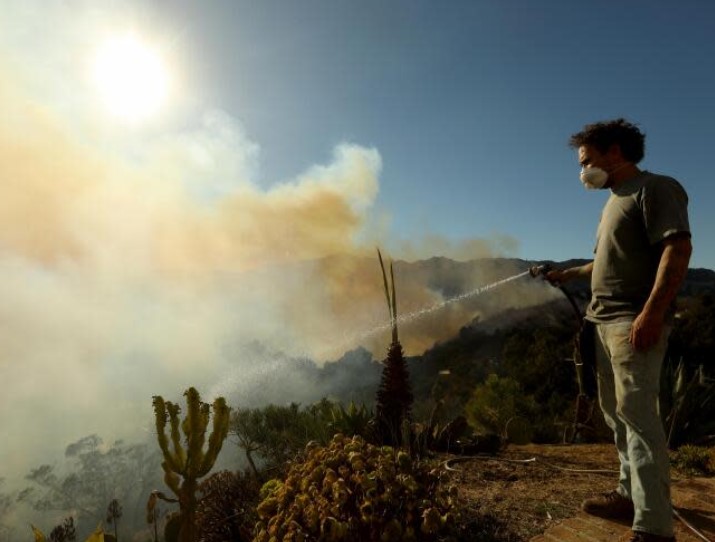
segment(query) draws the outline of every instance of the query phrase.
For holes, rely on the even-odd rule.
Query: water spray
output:
[[[518,274],[472,290],[463,294],[449,298],[445,300],[434,304],[428,307],[404,315],[397,318],[397,323],[405,323],[422,317],[428,314],[439,310],[455,302],[464,300],[478,295],[530,274],[532,270],[528,270]]]
[[[451,297],[418,310],[398,316],[394,323],[398,325],[408,323],[426,316],[431,313],[438,311],[453,303],[477,296],[486,292],[528,275],[532,272],[528,270],[517,274],[480,287],[459,295]],[[360,334],[347,338],[343,342],[344,345],[349,343],[353,344],[391,328],[392,322],[376,326]]]

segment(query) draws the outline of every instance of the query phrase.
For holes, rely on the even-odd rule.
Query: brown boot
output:
[[[634,508],[632,500],[624,497],[615,490],[599,496],[590,498],[583,501],[581,507],[583,511],[589,514],[608,519],[632,519],[634,515]]]
[[[618,542],[675,542],[675,537],[673,536],[668,537],[656,535],[640,531],[628,531],[621,537],[620,537]]]

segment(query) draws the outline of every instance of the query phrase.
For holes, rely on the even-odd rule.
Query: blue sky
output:
[[[189,2],[162,15],[159,3],[154,14],[170,27],[183,30],[177,41],[203,101],[232,113],[261,147],[260,177],[266,184],[281,180],[317,161],[327,161],[333,145],[345,140],[378,149],[384,163],[375,208],[390,213],[393,235],[405,240],[435,233],[453,239],[507,235],[519,241],[514,255],[528,259],[589,257],[598,216],[606,194],[584,191],[578,180],[578,165],[566,139],[588,122],[623,116],[639,124],[648,136],[644,168],[677,177],[688,190],[695,249],[691,265],[715,268],[715,244],[708,241],[715,228],[715,187],[710,179],[708,159],[715,123],[715,75],[707,60],[715,47],[715,5],[705,1],[664,2],[642,1],[592,3],[568,0],[491,2],[365,1],[269,2],[213,2],[208,5]]]

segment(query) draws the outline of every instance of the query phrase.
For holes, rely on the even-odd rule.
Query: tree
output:
[[[265,417],[263,411],[259,409],[240,409],[240,408],[231,413],[230,430],[237,438],[239,446],[243,449],[250,467],[256,479],[260,479],[260,474],[253,454],[260,453],[262,447],[262,442],[265,437]]]
[[[0,493],[0,540],[8,540],[11,538],[12,528],[5,523],[6,518],[12,513],[16,496],[12,494]],[[4,478],[0,478],[0,489],[4,482]]]
[[[159,522],[161,518],[166,516],[166,512],[159,509],[158,502],[160,499],[166,502],[173,503],[178,502],[178,499],[173,499],[167,496],[158,490],[155,490],[151,492],[146,504],[146,523],[152,525],[153,529],[154,542],[159,542],[159,537],[158,533],[159,527]]]
[[[331,427],[335,405],[326,399],[303,409],[296,402],[286,406],[268,405],[262,408],[239,408],[231,413],[230,432],[237,437],[238,445],[244,450],[252,472],[256,479],[262,479],[264,470],[281,469],[285,463],[303,450],[309,441],[316,441],[325,444],[332,435]],[[260,469],[258,465],[259,460],[262,464]]]
[[[74,523],[74,519],[72,516],[65,518],[62,524],[55,527],[50,533],[49,538],[50,542],[76,542],[76,531]]]
[[[122,508],[117,499],[113,499],[109,504],[107,508],[106,517],[106,523],[109,525],[114,525],[115,540],[118,540],[118,521],[122,516],[123,512]]]
[[[107,448],[100,437],[94,434],[82,438],[66,447],[64,457],[67,465],[61,466],[45,464],[31,470],[25,478],[33,484],[19,493],[18,500],[29,504],[35,509],[41,511],[59,511],[73,514],[78,526],[84,528],[85,523],[93,527],[105,517],[106,503],[114,499],[126,503],[133,503],[125,520],[127,525],[141,525],[143,498],[158,482],[156,471],[160,464],[158,452],[150,451],[146,444],[126,444],[122,441],[116,441]]]

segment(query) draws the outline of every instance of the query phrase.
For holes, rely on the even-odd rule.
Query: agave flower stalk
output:
[[[377,393],[376,416],[376,423],[378,432],[383,443],[393,445],[401,445],[403,424],[410,422],[413,397],[409,380],[408,369],[398,335],[396,294],[393,265],[390,263],[390,283],[388,283],[387,275],[381,253],[378,248],[378,256],[382,272],[383,281],[390,318],[392,333],[392,340],[389,348],[386,362],[383,369],[380,386]]]

